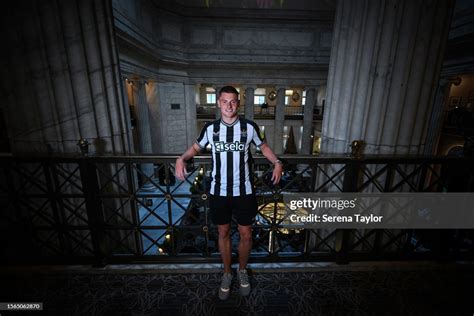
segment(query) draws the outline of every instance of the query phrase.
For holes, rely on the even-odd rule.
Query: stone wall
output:
[[[187,16],[186,8],[167,8],[147,0],[137,1],[133,4],[125,0],[113,0],[115,22],[119,37],[123,42],[145,51],[156,61],[174,64],[188,70],[194,69],[192,77],[206,76],[206,72],[222,67],[235,65],[239,68],[245,68],[251,64],[258,68],[277,64],[280,76],[282,67],[288,66],[289,75],[302,74],[310,69],[294,69],[295,65],[311,66],[323,71],[327,69],[331,44],[334,11],[327,11],[315,21],[310,15],[296,20],[286,19],[279,16],[277,20],[270,11],[264,12],[260,18],[249,19],[245,16],[238,16],[230,9],[212,18]],[[252,75],[254,71],[248,70],[246,75]],[[208,71],[201,69],[212,65]]]
[[[279,12],[275,15],[278,10],[246,10],[245,14],[235,9],[208,10],[187,7],[168,1],[141,0],[132,3],[125,0],[112,0],[122,73],[129,77],[136,77],[155,82],[157,86],[149,97],[153,151],[163,153],[180,153],[196,139],[196,93],[205,85],[217,87],[230,84],[242,87],[273,86],[291,87],[320,86],[325,84],[331,43],[334,8],[330,7],[317,12],[300,12],[296,19],[289,13]],[[180,104],[180,109],[171,109],[171,104]],[[206,100],[197,100],[204,104]]]

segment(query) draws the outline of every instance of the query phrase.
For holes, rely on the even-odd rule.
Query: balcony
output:
[[[0,158],[0,201],[2,221],[1,237],[10,241],[9,255],[14,263],[89,263],[99,265],[114,263],[155,262],[219,262],[216,227],[209,222],[208,193],[211,162],[209,156],[197,156],[189,165],[189,175],[186,181],[178,181],[173,177],[175,156],[61,157],[4,157]],[[466,248],[460,243],[442,243],[440,237],[451,233],[446,231],[430,232],[428,243],[426,233],[415,230],[297,229],[282,224],[277,212],[282,206],[282,194],[286,192],[362,192],[367,190],[381,192],[413,192],[464,191],[472,179],[473,158],[433,157],[367,157],[356,159],[345,157],[283,156],[286,171],[279,186],[272,186],[269,181],[271,170],[265,159],[255,156],[254,183],[259,205],[257,220],[254,226],[254,244],[251,255],[251,262],[290,262],[380,260],[426,259],[453,253],[458,258],[471,258],[473,253],[472,248]],[[143,174],[142,165],[155,165],[155,175],[150,177]],[[237,244],[236,226],[232,226],[233,245]],[[466,180],[466,187],[459,179],[459,169]]]
[[[272,105],[263,106],[261,105],[254,105],[254,119],[274,119],[276,106]],[[216,115],[216,104],[197,104],[197,119],[214,119]],[[285,119],[302,120],[304,115],[304,106],[285,106]],[[313,120],[322,120],[322,108],[316,107],[313,113]],[[239,108],[239,115],[245,115],[245,105],[241,105]]]

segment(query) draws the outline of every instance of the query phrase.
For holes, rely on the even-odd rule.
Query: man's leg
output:
[[[224,272],[222,276],[218,295],[220,300],[225,300],[229,297],[232,283],[233,276],[231,270],[231,249],[230,226],[232,215],[232,209],[227,206],[228,199],[224,197],[210,195],[210,206],[212,222],[218,226],[218,246],[224,266]]]
[[[250,294],[251,287],[250,286],[248,274],[246,268],[248,261],[249,256],[252,246],[252,225],[238,225],[239,232],[240,236],[239,249],[238,247],[239,255],[239,268],[237,271],[237,276],[239,280],[240,286],[240,292],[242,296],[246,296]]]
[[[239,235],[240,233],[240,239],[238,248],[239,256],[239,269],[245,269],[247,264],[250,253],[252,246],[252,226],[250,225],[246,226],[242,225],[238,225]]]
[[[225,300],[229,297],[232,279],[231,264],[231,251],[230,228],[230,224],[218,224],[218,244],[224,266],[224,273],[221,280],[221,284],[219,290],[219,297],[221,300]]]
[[[218,225],[218,243],[219,249],[223,263],[224,267],[224,273],[231,273],[231,249],[230,228],[230,224],[224,224],[222,225]]]

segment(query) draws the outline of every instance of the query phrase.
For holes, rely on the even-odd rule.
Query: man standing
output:
[[[280,181],[283,167],[281,162],[261,137],[258,126],[254,122],[238,117],[239,102],[238,92],[233,86],[224,86],[218,93],[218,106],[221,112],[221,119],[212,122],[205,125],[195,143],[181,156],[176,161],[176,175],[181,181],[186,177],[185,161],[190,159],[209,144],[211,145],[213,166],[210,193],[210,209],[212,221],[218,226],[218,245],[224,267],[224,271],[219,292],[219,299],[224,300],[229,297],[232,279],[230,225],[233,215],[237,221],[240,238],[238,249],[239,257],[239,268],[236,273],[240,284],[240,291],[243,296],[250,294],[250,285],[246,268],[252,245],[252,227],[258,208],[253,188],[249,165],[249,148],[251,143],[259,147],[264,156],[273,164],[274,168],[271,180],[276,184]]]

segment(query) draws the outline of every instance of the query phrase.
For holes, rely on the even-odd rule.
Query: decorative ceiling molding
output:
[[[257,0],[217,1],[209,0],[209,5],[206,4],[206,0],[198,1],[192,0],[188,1],[178,0],[152,0],[156,7],[169,12],[183,17],[204,18],[210,17],[226,19],[230,18],[235,19],[249,19],[253,20],[257,19],[296,20],[326,21],[330,22],[334,21],[336,5],[336,0],[331,0],[318,1],[310,0],[285,0],[281,6],[276,1],[271,7],[260,7]]]

